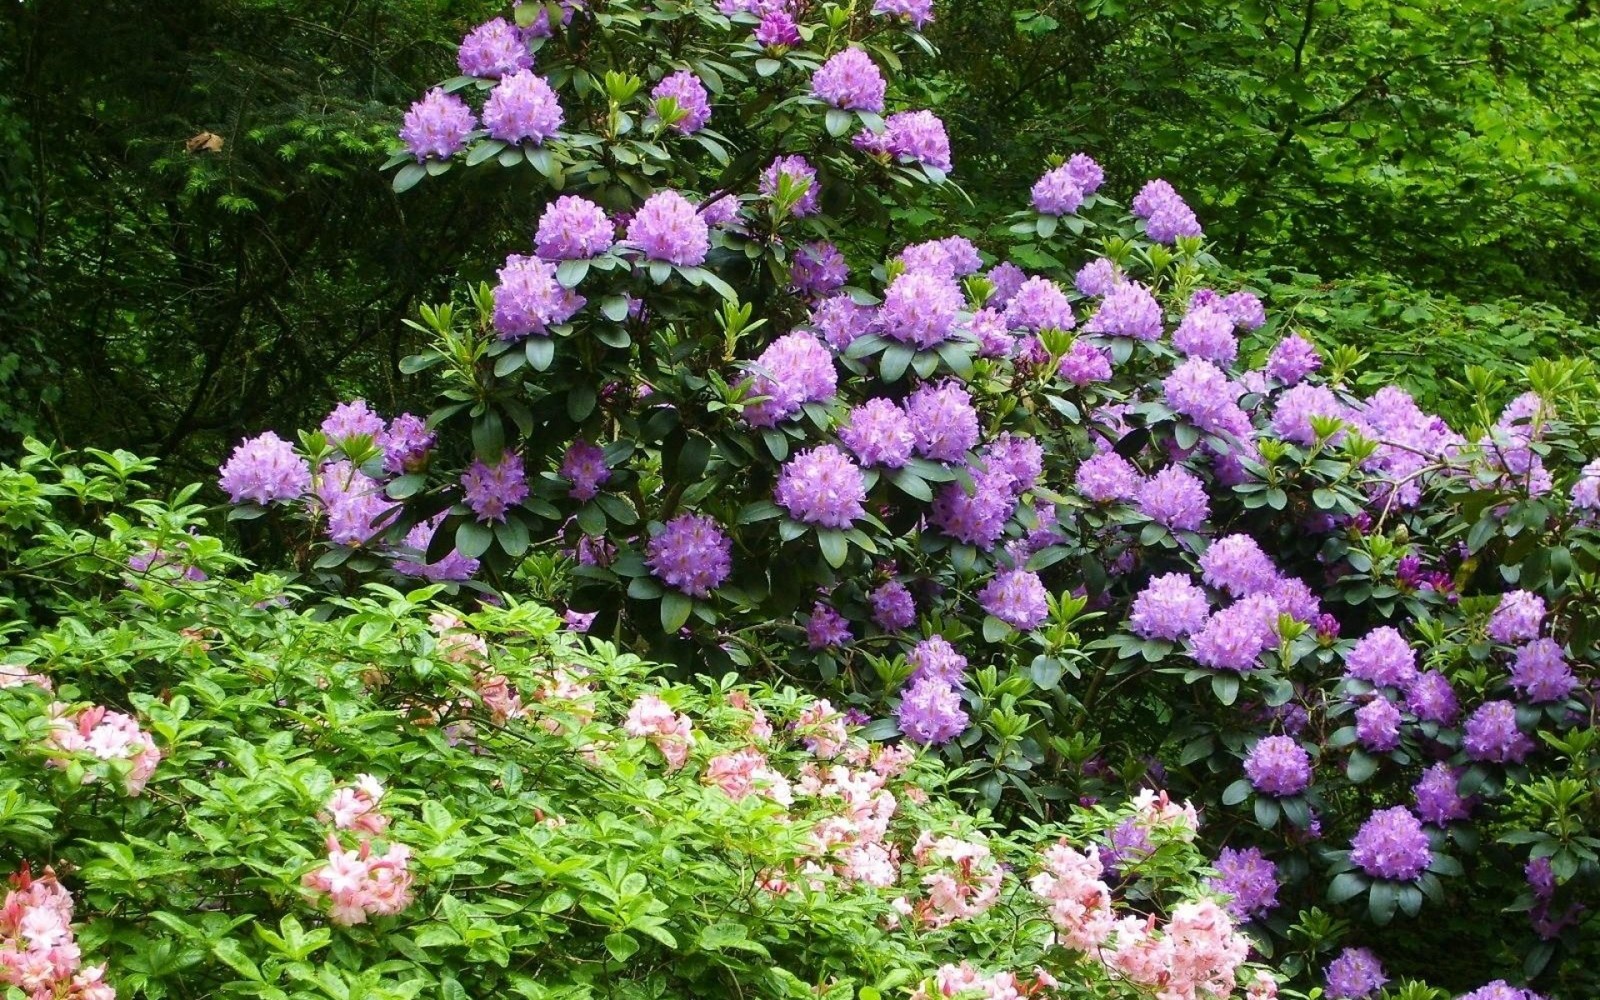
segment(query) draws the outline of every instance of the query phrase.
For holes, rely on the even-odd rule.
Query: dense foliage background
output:
[[[161,456],[175,481],[212,467],[221,448],[256,427],[304,424],[336,394],[362,396],[389,410],[405,409],[418,392],[395,378],[395,362],[413,346],[399,320],[439,292],[463,263],[526,223],[502,174],[471,172],[431,199],[398,200],[370,166],[388,148],[398,107],[451,69],[457,40],[498,5],[464,0],[310,2],[214,0],[156,7],[114,0],[108,3],[18,3],[0,18],[0,266],[0,447],[14,452],[22,433]],[[957,160],[969,166],[972,219],[1017,205],[1046,153],[1082,148],[1100,160],[1119,189],[1156,174],[1180,178],[1226,260],[1334,333],[1375,353],[1366,375],[1375,385],[1398,376],[1429,405],[1466,364],[1515,365],[1543,356],[1592,352],[1599,306],[1600,18],[1587,2],[1432,0],[1428,2],[1159,2],[1002,0],[949,6],[928,31],[943,56],[918,99],[946,118]],[[924,206],[896,221],[909,242],[935,218]]]

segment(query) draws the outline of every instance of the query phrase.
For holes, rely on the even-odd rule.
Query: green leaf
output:
[[[1233,782],[1224,790],[1221,800],[1224,805],[1236,805],[1248,799],[1253,791],[1253,787],[1248,779],[1241,778]]]
[[[1328,900],[1332,903],[1341,903],[1358,895],[1367,889],[1367,879],[1357,872],[1345,872],[1335,877],[1330,883],[1328,891]]]
[[[683,627],[693,610],[693,600],[687,595],[674,589],[667,589],[662,595],[660,606],[660,618],[663,629],[669,634],[674,634]]]
[[[477,521],[467,520],[459,525],[456,532],[456,550],[468,558],[479,558],[488,550],[494,539],[494,535],[491,529]]]
[[[607,935],[604,939],[604,944],[612,956],[619,962],[625,962],[639,950],[639,944],[631,935],[619,931]]]
[[[555,352],[555,345],[552,339],[547,336],[530,336],[525,343],[525,352],[530,366],[536,371],[544,371],[549,368],[553,360]]]
[[[530,541],[527,527],[517,516],[510,516],[506,521],[495,524],[494,533],[501,549],[513,558],[519,558],[525,554],[529,546]]]
[[[880,374],[884,381],[892,383],[899,380],[913,360],[914,352],[907,344],[893,343],[884,350],[880,360]]]
[[[423,177],[427,176],[427,171],[424,165],[419,163],[410,163],[400,168],[392,182],[393,189],[397,194],[406,192],[417,184]]]
[[[1277,824],[1281,814],[1280,804],[1274,799],[1267,796],[1258,796],[1254,802],[1254,812],[1258,824],[1264,829],[1273,829]]]
[[[602,300],[600,307],[602,314],[608,319],[614,322],[621,323],[628,317],[628,299],[622,295],[611,295]]]
[[[1042,690],[1054,690],[1058,685],[1064,673],[1064,668],[1057,658],[1040,655],[1035,657],[1030,666],[1030,678],[1037,687]]]
[[[1368,897],[1369,915],[1376,925],[1385,926],[1393,919],[1398,903],[1399,887],[1395,882],[1385,879],[1379,879],[1372,884]]]
[[[1231,706],[1237,699],[1240,689],[1240,679],[1237,675],[1229,673],[1218,673],[1211,676],[1211,685],[1213,693],[1223,706]]]
[[[590,262],[586,260],[564,260],[557,267],[557,280],[564,288],[574,288],[586,277],[590,268]]]
[[[817,532],[818,543],[824,557],[830,566],[837,569],[843,566],[848,557],[849,542],[843,532],[832,528],[819,528]]]
[[[826,113],[825,120],[826,128],[829,134],[835,137],[839,137],[845,135],[855,123],[854,116],[848,112],[837,108],[830,108]]]
[[[1378,759],[1360,750],[1352,752],[1346,771],[1347,777],[1353,782],[1360,785],[1372,777],[1378,769]]]

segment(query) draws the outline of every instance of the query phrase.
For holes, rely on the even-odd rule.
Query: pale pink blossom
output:
[[[125,714],[110,711],[102,706],[93,706],[73,711],[60,702],[51,706],[51,721],[46,743],[48,747],[68,754],[86,753],[104,761],[126,761],[132,764],[123,781],[126,793],[131,796],[139,795],[153,774],[162,756],[152,737],[140,729],[136,720]],[[49,763],[54,766],[65,767],[67,760],[53,756]],[[85,785],[95,780],[94,774],[85,774]]]
[[[769,765],[766,755],[752,748],[719,755],[709,760],[704,778],[709,783],[714,784],[735,800],[741,800],[752,794],[761,795],[783,806],[790,806],[794,799],[788,779]]]
[[[684,765],[694,740],[691,721],[688,716],[675,713],[658,695],[645,694],[638,697],[630,707],[623,729],[629,736],[649,739],[665,757],[670,768],[677,769]]]
[[[329,896],[331,921],[342,926],[363,924],[372,916],[394,915],[403,911],[413,900],[412,887],[413,877],[409,870],[410,849],[405,845],[390,842],[383,853],[375,852],[372,840],[364,840],[354,852],[344,849],[335,835],[330,834],[327,842],[328,856],[326,865],[304,875],[303,885]]]
[[[369,774],[358,775],[354,785],[337,789],[330,798],[326,808],[328,812],[318,818],[324,822],[332,822],[337,829],[354,830],[369,836],[381,835],[388,827],[389,819],[378,811],[378,805],[384,794],[384,789],[375,777]]]

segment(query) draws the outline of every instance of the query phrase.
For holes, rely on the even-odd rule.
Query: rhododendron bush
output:
[[[425,197],[463,171],[513,171],[526,195],[529,237],[415,322],[421,348],[400,367],[437,387],[442,405],[424,418],[340,401],[315,430],[267,429],[225,457],[219,481],[252,543],[282,542],[330,619],[347,620],[360,586],[437,584],[462,608],[535,599],[556,606],[566,625],[667,665],[676,680],[707,673],[808,691],[861,724],[858,733],[958,765],[960,791],[1014,828],[1067,817],[1070,803],[1145,803],[1161,788],[1198,806],[1200,838],[1234,918],[1303,985],[1364,997],[1399,975],[1429,975],[1460,993],[1498,979],[1581,993],[1595,981],[1581,944],[1598,873],[1592,722],[1600,473],[1588,368],[1545,360],[1515,389],[1469,370],[1472,423],[1452,428],[1396,386],[1357,392],[1360,357],[1275,312],[1209,252],[1202,220],[1167,179],[1110,178],[1086,152],[1062,149],[1011,217],[970,218],[943,125],[918,103],[936,64],[918,28],[938,12],[918,3],[619,2],[521,5],[464,38],[454,76],[403,113],[392,179],[406,198]],[[695,758],[694,722],[664,696],[632,705],[625,728],[675,767]],[[1125,817],[1102,840],[1107,887],[1135,885],[1159,846],[1146,821]],[[797,778],[733,749],[715,773],[765,799]],[[344,838],[314,881],[332,895],[341,870],[405,862]],[[1117,923],[1122,969],[1164,961],[1170,937]],[[106,739],[134,782],[141,743],[114,719]],[[170,543],[146,567],[188,587],[190,560]],[[478,694],[509,718],[530,696],[497,688]],[[99,746],[71,714],[54,716],[60,732]],[[839,737],[824,727],[803,738],[824,757]],[[934,840],[923,860],[964,864]]]
[[[1080,808],[1059,823],[1011,833],[950,796],[954,775],[937,755],[866,738],[854,717],[791,687],[745,686],[735,676],[675,683],[611,643],[586,638],[539,605],[512,602],[463,616],[439,604],[439,585],[403,592],[377,584],[327,610],[279,575],[255,574],[198,535],[200,507],[144,501],[93,531],[60,524],[64,481],[97,481],[113,501],[128,483],[39,449],[26,470],[0,469],[5,496],[41,489],[7,533],[8,571],[76,564],[55,586],[67,614],[50,627],[16,627],[0,651],[0,802],[10,886],[0,909],[0,982],[30,999],[250,995],[281,997],[1061,997],[1275,997],[1273,973],[1248,961],[1249,940],[1201,878],[1193,809],[1151,793],[1120,812]],[[1097,843],[1115,822],[1134,823],[1153,848],[1137,873],[1110,881]],[[193,557],[181,571],[138,558],[183,539]]]

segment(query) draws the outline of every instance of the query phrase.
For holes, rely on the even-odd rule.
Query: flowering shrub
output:
[[[1453,429],[1395,386],[1357,392],[1357,352],[1318,345],[1314,331],[1288,327],[1251,290],[1228,287],[1196,214],[1167,180],[1121,191],[1081,152],[1044,165],[1027,209],[912,243],[870,223],[912,215],[902,201],[955,193],[959,170],[937,118],[912,105],[904,69],[928,12],[915,5],[687,4],[651,9],[623,3],[529,5],[463,43],[461,70],[408,112],[393,165],[397,191],[457,169],[519,169],[536,189],[533,245],[510,248],[496,281],[422,313],[426,349],[402,366],[436,379],[444,404],[427,418],[382,418],[347,402],[295,448],[267,434],[240,445],[220,473],[239,517],[304,523],[323,543],[301,566],[326,590],[411,578],[561,604],[571,621],[678,668],[799,683],[868,720],[863,734],[928,747],[957,764],[982,803],[1010,818],[1060,816],[1063,803],[1168,786],[1198,802],[1230,901],[1290,971],[1352,996],[1370,994],[1387,971],[1434,972],[1428,957],[1470,935],[1480,946],[1443,978],[1463,990],[1509,975],[1585,983],[1579,928],[1597,875],[1593,712],[1586,675],[1598,631],[1595,449],[1581,367],[1546,361],[1530,370],[1531,389],[1497,412],[1503,388],[1472,371],[1473,423]],[[666,701],[639,705],[628,723],[676,768],[693,757],[692,726]],[[1148,981],[1169,938],[1125,929],[1111,946],[1127,978]],[[1135,874],[1152,847],[1146,826],[1123,821],[1103,839],[1112,872]],[[1379,930],[1427,906],[1474,914],[1386,941]],[[777,787],[758,760],[728,761],[734,787]]]
[[[0,720],[8,749],[0,761],[1,835],[18,866],[0,914],[0,978],[31,998],[198,995],[365,996],[954,996],[971,987],[990,997],[1200,998],[1277,992],[1270,970],[1246,964],[1248,939],[1197,877],[1193,811],[1153,796],[1130,811],[1152,848],[1137,877],[1108,884],[1093,840],[1117,816],[1102,807],[1076,810],[1061,824],[1008,834],[986,812],[964,810],[948,793],[953,775],[937,756],[865,738],[854,719],[792,688],[749,687],[730,677],[675,684],[612,644],[585,639],[541,606],[516,602],[461,617],[438,606],[439,584],[408,592],[372,585],[328,619],[280,576],[221,575],[237,560],[201,560],[208,580],[129,569],[125,561],[198,512],[154,505],[154,519],[116,517],[93,540],[103,576],[121,584],[99,600],[62,587],[75,612],[50,627],[19,629],[1,649]],[[60,767],[61,702],[121,706],[87,710],[90,749],[101,755],[99,729],[138,727],[138,785],[82,780]],[[55,524],[61,549],[89,540]]]

